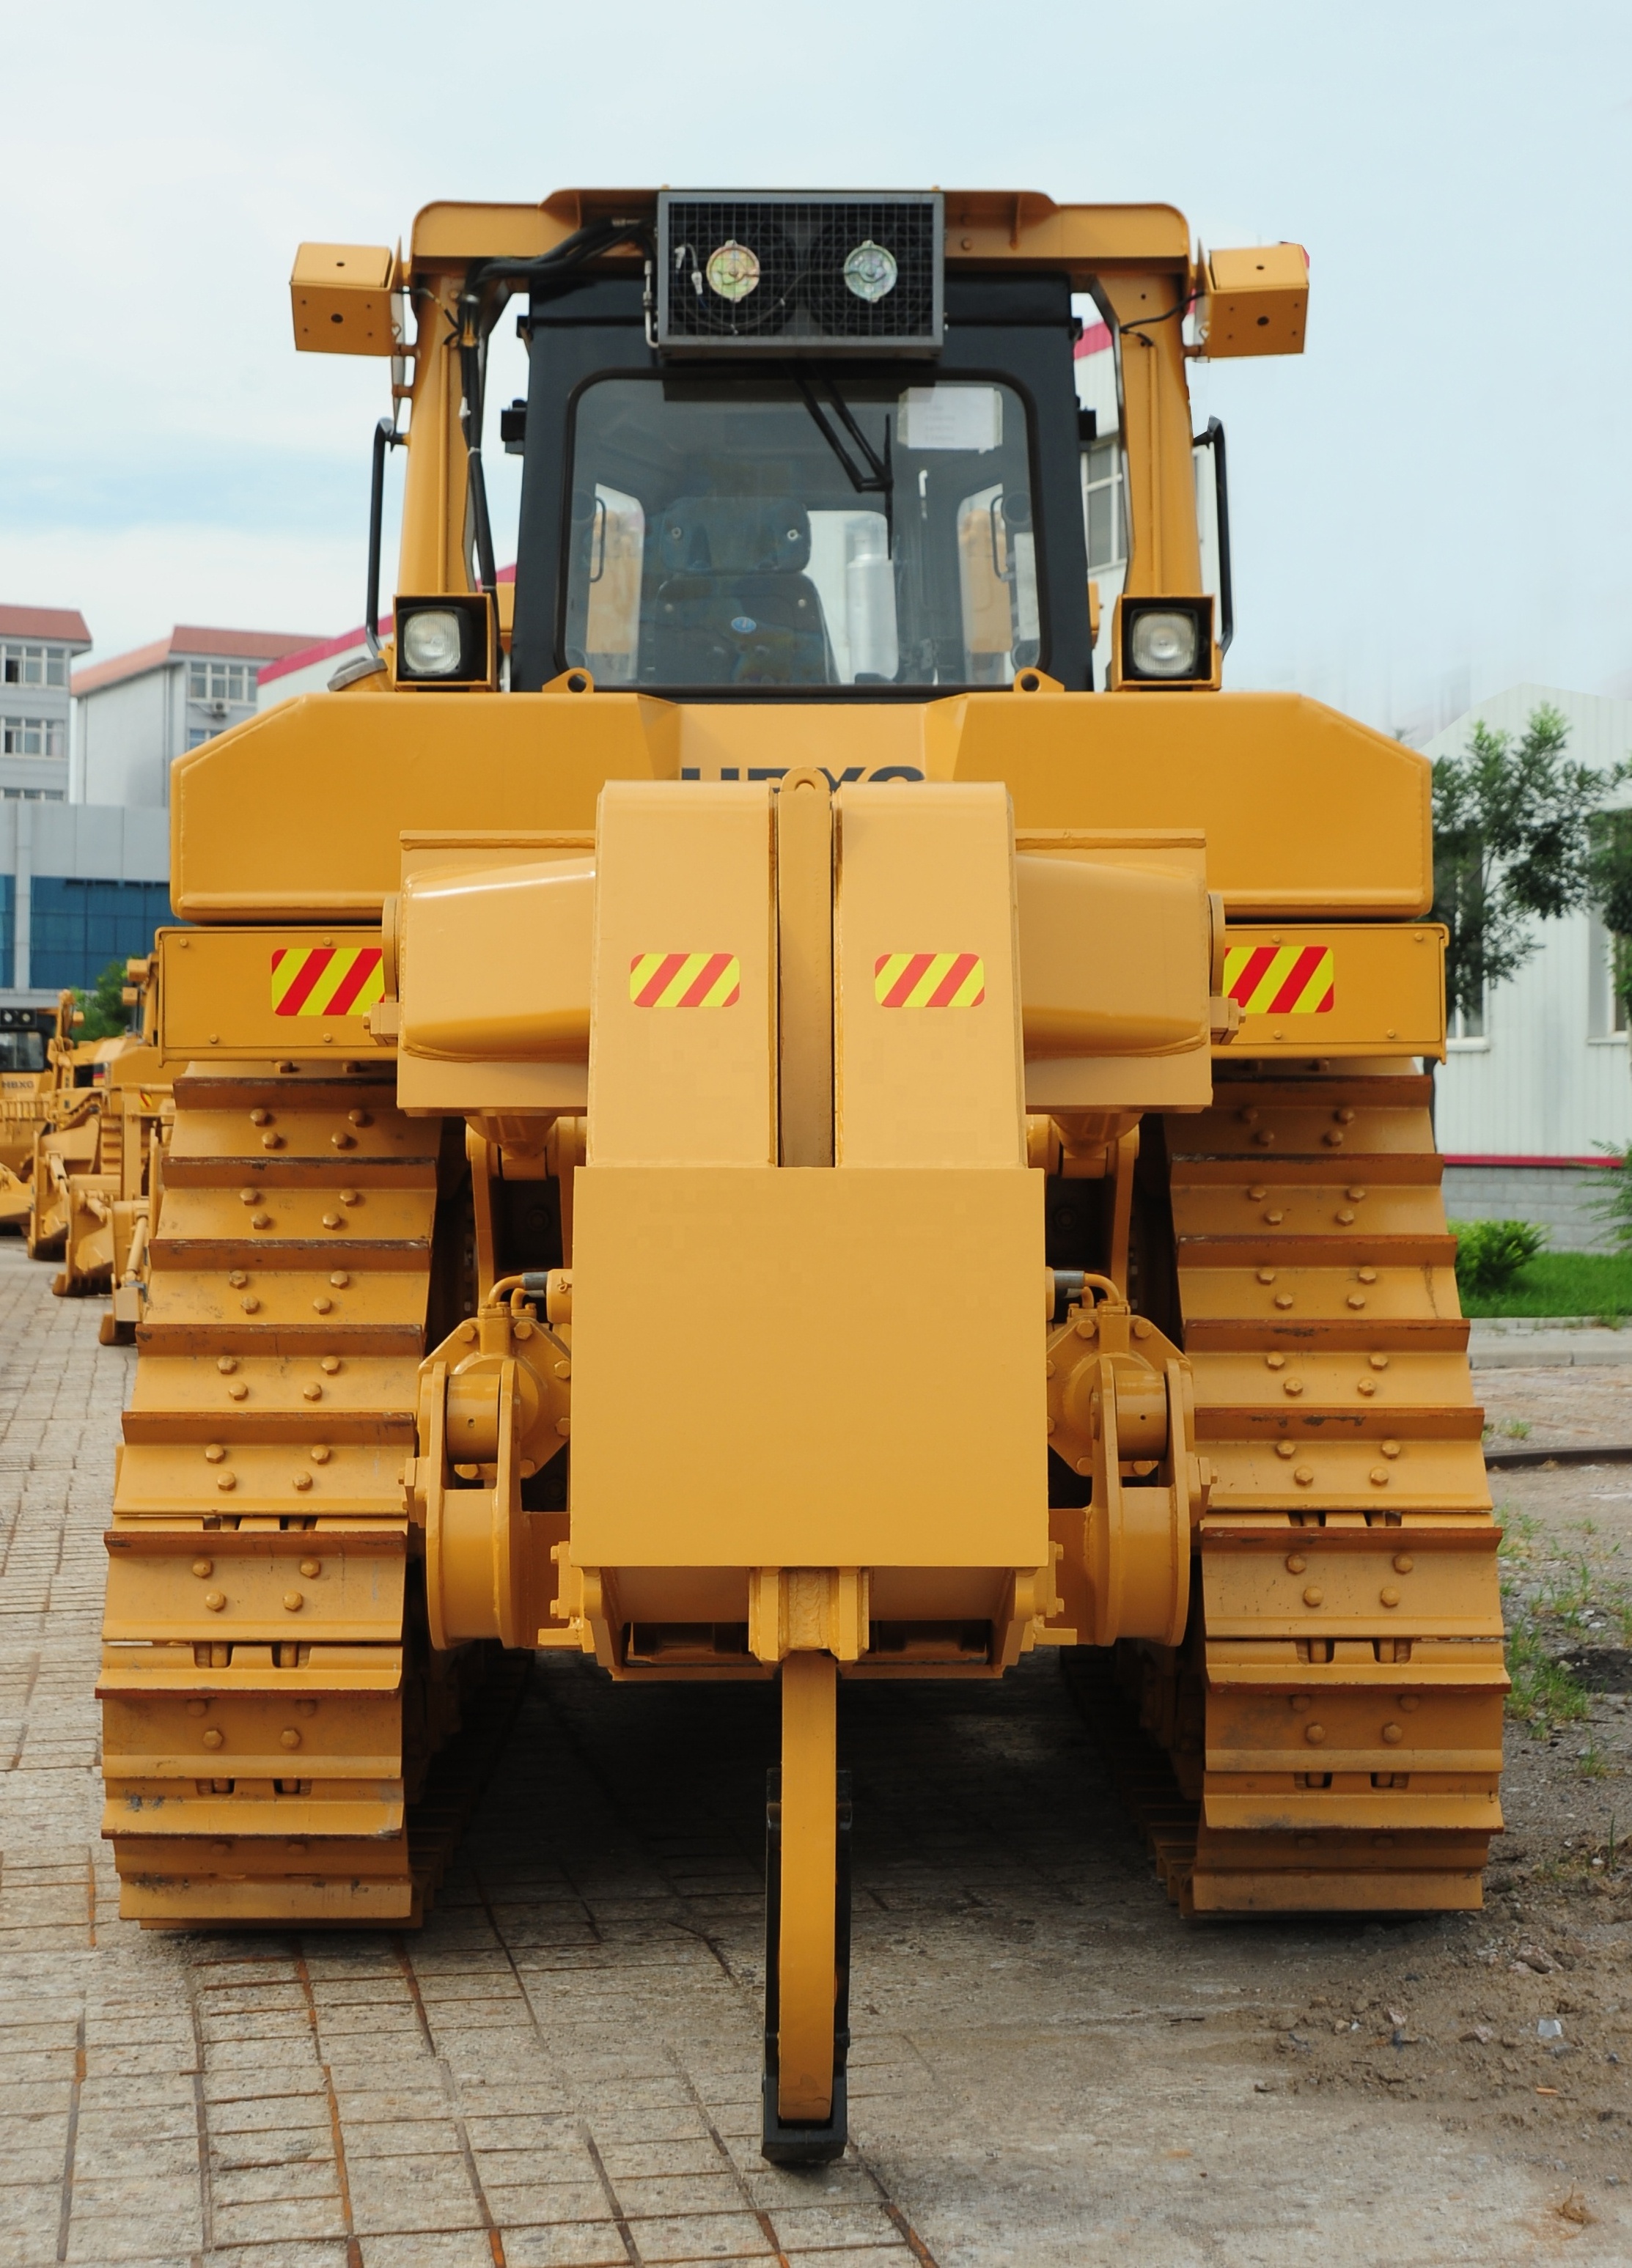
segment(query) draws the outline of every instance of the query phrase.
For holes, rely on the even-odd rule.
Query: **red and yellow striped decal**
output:
[[[720,952],[683,954],[678,953],[638,954],[631,960],[629,986],[631,1002],[640,1008],[725,1008],[737,1004],[740,998],[741,969],[736,955]]]
[[[875,992],[876,1003],[884,1008],[973,1008],[985,1002],[985,961],[973,953],[919,953],[881,955],[875,962]]]
[[[382,949],[378,946],[278,947],[271,952],[270,993],[273,1013],[281,1017],[315,1016],[360,1016],[383,998]]]
[[[1286,1016],[1330,1012],[1334,1005],[1334,956],[1331,947],[1259,946],[1228,947],[1225,957],[1224,984],[1226,995],[1238,1002],[1244,1014]]]

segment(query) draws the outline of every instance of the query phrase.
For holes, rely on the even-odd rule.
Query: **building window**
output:
[[[65,791],[8,786],[0,791],[0,796],[8,800],[41,800],[61,802],[65,800]]]
[[[1486,1002],[1482,998],[1476,1005],[1464,1008],[1454,1008],[1450,1011],[1447,1022],[1447,1040],[1450,1044],[1484,1044],[1488,1040]]]
[[[1596,912],[1590,917],[1589,979],[1589,1032],[1591,1038],[1601,1042],[1625,1038],[1628,1031],[1626,992],[1632,979],[1632,939],[1616,937],[1606,930]]]
[[[1119,444],[1114,438],[1091,443],[1083,456],[1083,483],[1089,571],[1093,574],[1125,563],[1126,553],[1122,459]]]
[[[34,876],[32,885],[30,913],[31,982],[35,988],[55,990],[66,986],[89,990],[107,965],[151,952],[155,928],[174,921],[166,883],[101,880]]]
[[[67,754],[65,723],[55,719],[8,716],[0,718],[0,755],[40,757],[62,757]]]
[[[188,664],[188,696],[191,701],[233,703],[241,705],[255,703],[259,670],[250,664],[195,661]]]
[[[188,749],[191,750],[202,746],[210,739],[216,736],[210,728],[189,727],[187,733],[186,745]]]
[[[65,688],[68,681],[66,649],[9,644],[0,646],[0,681],[8,685],[39,686]]]

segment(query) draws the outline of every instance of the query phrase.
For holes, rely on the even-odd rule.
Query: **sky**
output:
[[[1414,738],[1512,682],[1632,691],[1632,303],[1623,254],[1632,210],[1632,7],[1594,0],[1444,0],[1164,2],[1161,8],[1041,0],[1008,12],[964,0],[828,0],[819,9],[627,1],[609,11],[519,0],[242,6],[234,0],[82,0],[72,10],[0,0],[8,114],[0,144],[0,600],[82,608],[102,658],[164,634],[176,621],[332,635],[361,618],[370,430],[388,406],[386,363],[294,354],[286,280],[299,240],[394,243],[433,198],[533,201],[562,186],[994,187],[1042,190],[1060,201],[1174,202],[1207,246],[1296,240],[1311,254],[1309,347],[1303,357],[1193,366],[1197,429],[1215,414],[1228,426],[1237,629],[1227,683],[1297,687]]]

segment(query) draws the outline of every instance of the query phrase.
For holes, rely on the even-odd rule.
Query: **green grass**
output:
[[[1499,1559],[1527,1559],[1534,1556],[1535,1540],[1540,1533],[1540,1522],[1535,1516],[1523,1512],[1516,1512],[1504,1504],[1495,1508],[1503,1528],[1502,1540],[1498,1547]]]
[[[1588,1695],[1564,1664],[1549,1652],[1531,1616],[1521,1610],[1515,1617],[1508,1636],[1507,1665],[1512,1683],[1506,1705],[1510,1713],[1540,1735],[1586,1717],[1590,1705]]]
[[[1500,1294],[1464,1294],[1464,1312],[1472,1317],[1584,1316],[1617,1322],[1632,1315],[1632,1254],[1542,1253],[1526,1265],[1515,1283]]]

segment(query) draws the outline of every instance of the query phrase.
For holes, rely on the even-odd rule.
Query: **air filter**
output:
[[[658,199],[658,345],[666,351],[931,355],[942,346],[942,199],[939,194],[663,192]]]

